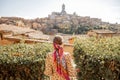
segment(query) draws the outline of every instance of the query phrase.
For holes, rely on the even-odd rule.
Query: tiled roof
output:
[[[44,35],[41,31],[37,31],[29,28],[25,28],[11,25],[1,24],[0,27],[0,32],[11,32],[15,35],[16,34],[22,34],[26,35],[30,38],[39,39],[48,40],[49,38],[49,36],[48,35]]]
[[[35,30],[28,28],[19,27],[11,25],[1,24],[0,27],[0,31],[9,32],[13,32],[15,34],[22,34],[30,32],[34,32]]]

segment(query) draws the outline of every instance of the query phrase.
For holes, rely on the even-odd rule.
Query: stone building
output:
[[[63,3],[61,12],[52,12],[52,14],[47,16],[49,17],[47,18],[54,19],[58,16],[59,17],[66,15],[67,13],[65,10],[65,3],[64,5]]]
[[[90,37],[94,36],[95,37],[113,37],[116,33],[112,31],[108,30],[92,30],[88,31],[87,35]]]

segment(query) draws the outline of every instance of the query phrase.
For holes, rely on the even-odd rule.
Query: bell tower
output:
[[[61,15],[67,14],[66,13],[65,8],[65,4],[63,4],[62,7]]]

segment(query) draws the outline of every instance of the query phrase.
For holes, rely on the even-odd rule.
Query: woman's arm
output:
[[[70,53],[66,55],[66,60],[68,73],[70,77],[76,77],[76,73],[74,65],[75,65],[73,61],[73,59],[71,55],[70,54]]]
[[[51,60],[50,56],[52,55],[48,54],[45,61],[45,69],[44,74],[48,76],[51,76],[52,75],[52,71]]]

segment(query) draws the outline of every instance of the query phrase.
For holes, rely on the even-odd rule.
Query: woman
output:
[[[46,75],[50,77],[50,80],[72,80],[69,78],[73,77],[77,76],[76,75],[75,71],[71,62],[72,62],[71,58],[72,59],[69,53],[63,51],[62,42],[62,38],[60,36],[56,36],[53,40],[53,42],[54,52],[47,55],[45,65],[45,73],[44,71],[45,75]]]

